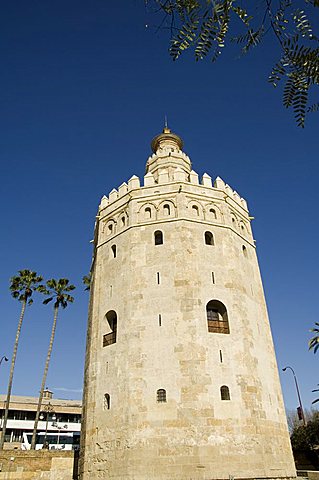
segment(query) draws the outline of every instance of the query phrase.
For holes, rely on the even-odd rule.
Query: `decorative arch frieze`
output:
[[[163,219],[176,217],[176,207],[175,203],[171,200],[163,200],[158,206],[158,218]]]
[[[138,212],[138,218],[140,223],[146,222],[149,221],[153,221],[157,219],[157,210],[156,206],[152,203],[151,202],[147,202],[147,203],[142,204]]]
[[[196,219],[203,219],[204,217],[204,212],[203,207],[200,202],[192,200],[188,203],[187,207],[188,211],[190,217]]]

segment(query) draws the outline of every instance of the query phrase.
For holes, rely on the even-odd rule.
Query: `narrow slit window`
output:
[[[112,297],[113,289],[112,285],[110,285],[110,290],[109,288],[110,296],[111,297]]]
[[[155,245],[159,245],[163,244],[163,233],[160,231],[155,231],[154,234],[154,241]]]
[[[117,250],[116,245],[112,245],[111,248],[113,256],[113,258],[116,258],[117,254]]]
[[[214,272],[211,272],[212,278],[212,283],[215,284],[215,276]]]
[[[220,388],[221,400],[230,400],[230,394],[228,386],[225,386],[225,385]]]
[[[158,317],[159,326],[162,326],[162,321],[161,314],[159,314]]]
[[[242,248],[243,254],[247,259],[248,254],[247,253],[247,248],[243,245]]]
[[[126,219],[125,216],[121,216],[123,217],[121,219],[122,227],[124,227],[126,223]]]
[[[220,359],[220,363],[223,363],[223,355],[221,349],[219,352]]]
[[[157,272],[157,284],[160,284],[160,272]]]
[[[214,246],[214,238],[213,234],[209,231],[206,231],[205,234],[205,244],[208,245]]]
[[[104,399],[103,406],[104,410],[109,410],[110,408],[110,395],[107,393],[104,394]]]
[[[166,394],[166,390],[164,389],[158,389],[157,392],[157,402],[160,403],[165,403],[167,401]]]

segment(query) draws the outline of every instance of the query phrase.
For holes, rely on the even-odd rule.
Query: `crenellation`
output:
[[[225,190],[225,186],[226,186],[225,182],[218,176],[215,180],[214,185],[214,187],[219,189],[221,190]]]
[[[229,197],[233,199],[233,193],[234,193],[232,188],[227,184],[225,184],[225,191]]]
[[[102,197],[100,202],[99,209],[101,210],[108,206],[109,202],[109,200],[107,196],[103,195],[103,197]]]
[[[201,180],[201,185],[212,188],[212,178],[206,173],[204,173]]]
[[[169,182],[169,175],[167,170],[161,170],[158,175],[158,183],[161,184],[165,184]]]
[[[146,187],[154,185],[155,183],[154,175],[152,173],[148,172],[144,177],[144,187]]]
[[[140,188],[140,178],[135,175],[133,175],[128,181],[128,191]]]
[[[248,212],[248,206],[247,201],[243,198],[241,196],[240,201],[240,202],[243,208]]]
[[[109,202],[111,203],[117,200],[119,195],[118,196],[118,192],[114,187],[109,194]]]
[[[182,169],[179,167],[175,169],[174,174],[174,178],[175,182],[186,182],[186,174],[183,169]]]
[[[193,185],[198,185],[199,183],[199,177],[197,173],[193,170],[192,170],[189,175],[189,179],[190,183],[195,184]]]
[[[120,186],[118,190],[119,197],[124,196],[128,191],[128,186],[126,182],[123,182]]]

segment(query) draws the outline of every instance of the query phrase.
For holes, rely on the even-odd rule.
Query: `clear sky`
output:
[[[1,64],[0,87],[1,232],[0,311],[0,355],[11,356],[20,306],[8,293],[8,279],[20,269],[29,268],[48,278],[68,277],[77,286],[75,303],[60,314],[47,384],[59,398],[80,398],[82,390],[88,297],[81,284],[81,277],[89,271],[91,256],[91,239],[99,199],[135,174],[143,176],[152,137],[161,131],[165,113],[172,129],[182,137],[194,168],[200,174],[219,175],[248,201],[257,245],[279,368],[289,365],[296,370],[305,407],[309,407],[316,394],[310,393],[319,381],[318,370],[319,357],[308,351],[309,330],[319,318],[318,283],[318,131],[319,116],[309,116],[306,129],[298,129],[289,110],[284,110],[281,104],[281,92],[267,84],[267,77],[279,54],[276,44],[271,43],[240,59],[234,50],[227,50],[215,65],[208,61],[196,63],[190,54],[174,63],[168,56],[168,31],[156,31],[156,25],[161,22],[144,9],[143,0],[115,1],[95,0],[39,1],[12,0],[2,4],[0,23],[0,52]],[[35,297],[35,304],[27,310],[19,347],[13,389],[14,394],[38,395],[52,320],[52,305],[42,306],[40,297]],[[286,408],[296,408],[297,402],[292,375],[280,372]],[[6,393],[9,362],[0,366],[0,393]]]

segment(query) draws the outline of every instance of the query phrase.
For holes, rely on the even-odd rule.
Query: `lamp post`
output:
[[[8,358],[5,356],[2,356],[0,360],[0,366],[3,360],[6,362],[8,361]]]
[[[294,371],[292,367],[288,366],[286,366],[281,370],[285,372],[288,369],[290,369],[293,375],[295,383],[298,399],[299,403],[299,407],[297,410],[299,419],[302,419],[304,427],[305,425],[306,427],[306,421],[302,404],[301,399],[300,393],[298,385],[297,378]],[[300,416],[299,414],[300,411]]]
[[[53,413],[52,418],[53,421],[57,420],[56,419],[54,412],[54,408],[51,404],[50,401],[49,403],[43,406],[43,409],[46,414],[46,423],[45,434],[42,448],[46,448],[46,444],[48,427],[49,417],[51,413]],[[44,418],[44,417],[43,413],[41,413],[40,418],[42,421]]]
[[[66,424],[62,426],[59,426],[57,422],[53,422],[52,425],[53,426],[58,429],[57,447],[57,449],[59,449],[59,445],[60,435],[61,430],[66,430],[68,429],[68,425]],[[64,448],[63,446],[62,448]]]

